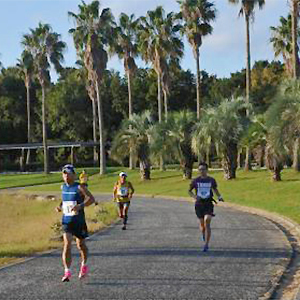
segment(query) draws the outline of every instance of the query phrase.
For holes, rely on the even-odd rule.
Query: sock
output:
[[[124,216],[124,220],[123,224],[126,225],[127,224],[128,216]]]

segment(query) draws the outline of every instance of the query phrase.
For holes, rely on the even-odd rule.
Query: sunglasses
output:
[[[65,169],[62,173],[65,174],[74,174],[74,173],[66,171]]]

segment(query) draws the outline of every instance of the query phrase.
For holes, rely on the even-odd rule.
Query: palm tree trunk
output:
[[[151,178],[150,176],[151,172],[150,167],[150,163],[148,158],[149,156],[149,152],[148,145],[144,144],[140,150],[138,156],[140,163],[140,169],[141,179],[144,180],[150,180]]]
[[[98,115],[99,127],[100,147],[100,175],[102,175],[106,173],[106,161],[105,150],[104,141],[103,114],[102,103],[100,97],[99,84],[97,79],[95,83],[96,89],[97,98],[98,110]]]
[[[167,120],[168,116],[168,98],[167,93],[164,89],[163,91],[164,97],[164,102],[165,116],[165,120]]]
[[[298,9],[299,1],[297,0],[292,0],[292,13],[291,11],[292,19],[292,54],[293,60],[292,58],[293,64],[293,78],[295,78],[295,79],[299,77],[299,60],[298,53],[297,34],[298,30],[297,26],[298,20]]]
[[[183,178],[186,179],[191,179],[192,177],[193,166],[194,162],[194,158],[192,150],[190,145],[184,144],[180,146],[183,153],[183,158],[182,162],[183,168]]]
[[[228,180],[235,179],[236,177],[237,161],[238,149],[236,144],[232,143],[231,142],[228,146],[227,152],[224,157],[223,159],[223,163],[224,175],[225,179]]]
[[[299,172],[300,170],[299,152],[300,141],[299,138],[297,138],[294,143],[293,154],[293,167],[295,171]]]
[[[163,122],[162,121],[162,110],[161,87],[161,76],[159,72],[157,72],[157,76],[158,94],[158,115],[159,123]],[[163,157],[161,154],[159,163],[160,167],[160,170],[162,171],[164,170],[164,166]]]
[[[275,168],[273,172],[272,179],[274,181],[281,181],[281,169],[277,168]]]
[[[200,77],[200,61],[199,48],[195,49],[196,55],[196,68],[197,72],[196,77],[196,84],[197,102],[197,117],[198,121],[200,119],[201,105],[201,98],[200,100],[201,95],[200,84],[201,86]]]
[[[92,104],[93,118],[93,139],[94,143],[97,143],[97,130],[96,126],[97,120],[97,114],[96,109],[97,111],[96,103],[96,99],[91,99]],[[93,156],[94,164],[95,166],[98,159],[97,151],[97,147],[95,145],[94,147]]]
[[[27,105],[27,142],[30,143],[31,141],[31,125],[30,102],[30,83],[29,85],[28,80],[26,80],[26,87]],[[29,165],[30,161],[30,149],[27,149],[27,152],[26,165]]]
[[[157,74],[157,78],[158,92],[158,115],[159,123],[163,122],[162,121],[162,102],[161,95],[162,97],[161,92],[161,76],[158,72]]]
[[[249,14],[245,14],[246,26],[246,102],[248,106],[250,102],[251,77],[251,66],[250,45],[250,18]],[[246,147],[245,172],[251,170],[251,149],[248,147]],[[247,107],[246,114],[248,118],[249,115],[249,110]]]
[[[44,158],[44,172],[45,174],[49,174],[49,167],[48,162],[49,164],[48,157],[48,151],[47,140],[46,121],[46,116],[45,97],[45,85],[42,81],[41,85],[42,89],[42,118],[43,136],[43,140]]]
[[[127,73],[128,89],[128,96],[129,114],[129,119],[131,119],[133,110],[132,107],[132,98],[131,81],[131,75],[129,70],[125,73]],[[134,169],[134,165],[133,158],[132,148],[130,148],[129,163],[129,169]],[[131,127],[130,128],[131,130]]]

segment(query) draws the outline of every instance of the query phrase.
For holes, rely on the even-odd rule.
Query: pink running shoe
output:
[[[81,279],[85,277],[86,277],[87,274],[89,270],[87,265],[82,265],[79,274],[78,278],[79,276],[79,279]]]
[[[69,282],[69,280],[71,277],[71,272],[69,271],[65,271],[64,276],[62,278],[62,282]]]

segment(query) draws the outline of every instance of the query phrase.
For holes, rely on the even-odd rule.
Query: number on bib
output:
[[[74,211],[71,210],[77,205],[77,202],[75,201],[64,201],[63,204],[63,214],[66,216],[73,216],[78,214]]]
[[[120,189],[119,187],[118,194],[123,197],[124,197],[128,195],[128,188],[126,187],[121,187]]]

